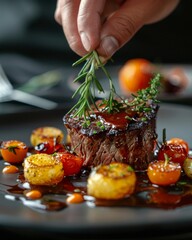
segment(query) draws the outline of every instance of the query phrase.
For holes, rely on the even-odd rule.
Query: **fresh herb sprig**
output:
[[[83,81],[75,92],[72,97],[73,98],[79,94],[80,95],[79,99],[75,105],[74,105],[70,111],[71,113],[73,110],[73,117],[83,117],[87,122],[87,117],[89,117],[90,113],[90,111],[93,111],[92,106],[97,107],[95,103],[95,91],[97,90],[101,93],[103,92],[104,94],[104,90],[99,80],[97,79],[96,74],[96,70],[100,68],[101,68],[104,73],[108,79],[109,81],[109,87],[110,91],[108,99],[106,99],[105,103],[109,113],[113,111],[114,106],[116,105],[116,100],[115,102],[114,97],[116,93],[115,87],[114,86],[110,75],[104,66],[104,65],[101,61],[96,51],[94,51],[89,53],[74,63],[73,66],[76,66],[84,62],[85,62],[84,66],[83,66],[78,75],[74,80],[74,82],[76,82],[83,79]]]
[[[150,103],[152,103],[150,102],[157,103],[160,101],[156,99],[159,92],[159,87],[160,85],[161,75],[158,73],[151,79],[149,87],[142,89],[137,92],[137,95],[133,94],[132,95],[133,99],[130,101],[126,102],[127,105],[131,107],[134,111],[141,112],[148,112],[151,110]]]
[[[156,74],[151,80],[149,87],[138,91],[137,94],[132,94],[132,100],[128,99],[124,100],[119,97],[121,101],[116,100],[117,94],[110,75],[101,61],[96,51],[94,51],[89,53],[74,63],[73,66],[76,66],[84,62],[84,65],[77,76],[74,80],[74,83],[78,81],[83,80],[78,88],[75,92],[72,97],[73,98],[79,94],[80,96],[77,102],[71,109],[69,112],[70,114],[72,111],[73,117],[84,118],[85,122],[84,122],[86,126],[89,126],[90,120],[89,121],[90,112],[94,112],[94,108],[98,109],[99,105],[97,106],[95,103],[95,91],[104,92],[104,90],[100,82],[96,76],[96,71],[100,68],[102,69],[109,81],[109,85],[110,91],[108,98],[102,100],[101,105],[105,105],[105,109],[108,113],[117,112],[123,108],[128,107],[133,111],[140,112],[147,112],[151,111],[151,104],[152,102],[156,103],[160,101],[157,100],[158,90],[160,85],[160,81],[161,77],[160,74]]]

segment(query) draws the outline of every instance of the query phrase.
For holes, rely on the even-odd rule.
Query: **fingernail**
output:
[[[85,33],[83,32],[80,33],[82,43],[86,51],[90,51],[91,47],[89,39]]]
[[[101,46],[105,52],[107,56],[111,57],[118,49],[119,48],[119,44],[117,40],[113,37],[111,36],[107,36],[103,38],[101,42]]]

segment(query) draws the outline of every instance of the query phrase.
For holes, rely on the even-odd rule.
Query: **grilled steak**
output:
[[[158,109],[158,104],[150,104],[150,111],[146,112],[138,112],[134,111],[129,107],[122,108],[121,110],[110,114],[103,110],[97,110],[90,115],[89,122],[89,126],[84,124],[84,120],[69,114],[64,115],[64,124],[67,130],[71,140],[71,149],[84,160],[83,166],[92,167],[101,164],[108,164],[112,162],[121,162],[129,164],[136,170],[143,170],[147,168],[149,162],[153,160],[154,154],[153,155],[155,141],[157,137],[156,130],[156,117]]]

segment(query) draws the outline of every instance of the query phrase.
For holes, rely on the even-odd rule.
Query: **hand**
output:
[[[62,25],[65,36],[72,50],[81,56],[85,55],[86,53],[96,49],[99,55],[108,60],[116,51],[129,41],[140,28],[147,24],[154,23],[166,17],[175,9],[179,2],[179,0],[125,0],[96,0],[98,1],[90,0],[57,0],[57,7],[55,13],[55,18],[58,23]]]

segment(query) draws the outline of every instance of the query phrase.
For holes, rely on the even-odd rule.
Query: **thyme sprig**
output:
[[[130,101],[126,102],[127,105],[131,107],[132,107],[133,110],[139,112],[148,112],[151,110],[150,103],[157,103],[160,101],[156,99],[159,92],[159,90],[161,75],[158,73],[151,79],[149,87],[139,90],[136,95],[134,94],[132,94],[133,99]]]
[[[90,111],[93,111],[92,107],[93,105],[96,109],[98,108],[96,104],[95,103],[95,91],[97,90],[101,93],[103,92],[104,94],[104,90],[99,80],[97,79],[96,74],[96,70],[100,68],[101,68],[104,73],[108,79],[109,81],[109,88],[110,92],[108,98],[105,102],[106,104],[106,109],[107,109],[109,113],[113,111],[113,109],[116,105],[116,101],[114,100],[116,92],[115,88],[113,84],[112,79],[110,75],[101,61],[96,51],[94,51],[89,53],[74,63],[72,66],[76,66],[84,62],[86,63],[84,65],[77,76],[74,80],[74,83],[83,79],[82,83],[80,85],[73,95],[72,98],[73,98],[79,94],[80,96],[77,102],[72,108],[70,111],[71,113],[73,110],[73,117],[83,117],[86,121],[90,114]]]

